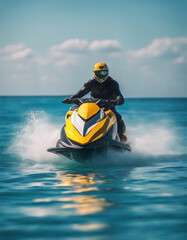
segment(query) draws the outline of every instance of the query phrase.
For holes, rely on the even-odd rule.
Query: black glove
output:
[[[119,95],[116,99],[116,101],[117,105],[121,105],[124,104],[124,98],[120,96]]]
[[[69,104],[71,103],[72,98],[71,97],[69,98],[65,98],[62,102],[62,103]]]
[[[105,105],[109,104],[109,101],[105,99],[96,99],[98,98],[94,99],[96,104],[97,104],[101,107],[105,106]]]

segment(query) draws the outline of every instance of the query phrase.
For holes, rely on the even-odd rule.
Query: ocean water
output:
[[[118,153],[110,151],[106,156],[97,156],[86,163],[80,163],[48,153],[46,149],[55,145],[60,134],[60,130],[64,122],[64,116],[70,106],[61,104],[62,97],[0,97],[0,224],[0,240],[11,240],[34,239],[39,240],[54,239],[73,240],[78,239],[93,240],[122,239],[129,240],[182,240],[187,239],[187,122],[187,99],[127,99],[125,105],[118,107],[118,110],[122,115],[127,127],[127,135],[133,149],[131,153]]]

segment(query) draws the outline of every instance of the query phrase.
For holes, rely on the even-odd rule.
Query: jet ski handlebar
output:
[[[98,98],[72,98],[74,99],[69,98],[68,99],[64,99],[62,102],[66,104],[75,104],[79,106],[84,103],[95,103],[100,107],[110,106],[113,105],[117,105],[117,101],[115,100],[100,99]]]
[[[95,103],[100,107],[110,106],[113,105],[117,105],[117,101],[115,100],[100,99],[95,99]]]

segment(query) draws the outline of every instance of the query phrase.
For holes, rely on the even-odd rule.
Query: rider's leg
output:
[[[122,120],[122,116],[115,110],[112,111],[115,113],[117,119],[118,129],[118,134],[120,138],[120,139],[122,142],[126,142],[127,140],[126,131],[126,127],[124,121]]]

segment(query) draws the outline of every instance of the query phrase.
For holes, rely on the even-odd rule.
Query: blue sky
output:
[[[183,0],[140,0],[105,0],[101,1],[81,0],[26,0],[0,0],[0,95],[59,95],[75,93],[84,83],[93,76],[92,70],[95,63],[103,61],[108,64],[111,76],[118,81],[125,97],[187,97],[187,91],[187,25],[187,1]]]

